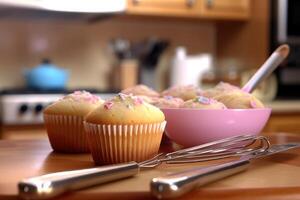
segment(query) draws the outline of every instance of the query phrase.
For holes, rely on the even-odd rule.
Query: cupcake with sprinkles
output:
[[[86,118],[85,123],[85,129],[88,135],[88,139],[92,155],[94,162],[98,165],[118,163],[132,161],[142,161],[148,159],[157,154],[160,144],[163,132],[166,124],[163,112],[158,108],[146,102],[141,98],[132,95],[120,94],[107,101],[89,114]]]
[[[149,102],[153,105],[160,108],[179,108],[183,105],[184,101],[180,98],[178,98],[171,96],[165,96],[161,98],[152,98],[152,102]]]
[[[186,108],[203,109],[227,109],[227,107],[222,103],[215,100],[214,99],[202,96],[199,96],[195,98],[187,101],[183,103],[182,108]]]
[[[57,152],[68,153],[82,153],[89,152],[89,148],[86,135],[83,124],[84,118],[86,115],[97,107],[101,105],[104,101],[98,97],[86,91],[76,91],[73,93],[65,96],[47,107],[43,112],[44,119],[45,125],[50,143],[53,150]]]
[[[177,85],[179,86],[174,86],[166,90],[164,90],[161,94],[161,96],[171,96],[183,99],[185,101],[196,98],[199,94],[200,96],[202,92],[202,90],[196,86],[192,85]]]
[[[132,94],[136,96],[154,97],[159,97],[160,95],[160,94],[151,88],[145,85],[139,84],[140,85],[136,85],[125,89],[120,92],[123,94]]]
[[[254,96],[241,90],[236,90],[224,93],[223,93],[215,97],[215,99],[221,102],[227,106],[227,108],[234,109],[257,109],[264,108],[264,106],[262,102]]]

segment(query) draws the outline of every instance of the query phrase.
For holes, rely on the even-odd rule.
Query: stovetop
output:
[[[35,124],[43,124],[43,119],[42,112],[47,106],[61,98],[65,95],[73,92],[77,90],[84,90],[92,93],[100,97],[105,100],[113,97],[118,92],[114,91],[106,91],[89,88],[63,89],[65,90],[37,90],[22,88],[17,88],[13,89],[9,89],[0,91],[0,124],[5,125],[12,125]]]

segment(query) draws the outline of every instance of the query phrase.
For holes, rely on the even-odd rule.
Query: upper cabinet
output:
[[[248,18],[250,13],[250,0],[127,0],[127,14],[142,15],[162,16],[179,17],[203,18],[214,19],[223,19],[244,20]]]
[[[184,16],[188,17],[191,16],[195,16],[199,13],[200,3],[199,1],[195,0],[128,0],[128,8],[127,12],[130,14],[150,15],[165,16]]]
[[[201,16],[209,18],[224,19],[245,19],[249,18],[250,14],[250,0],[200,0],[201,4]]]

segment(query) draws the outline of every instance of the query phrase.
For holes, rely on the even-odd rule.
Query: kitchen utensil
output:
[[[194,146],[228,137],[244,134],[258,135],[262,130],[268,120],[271,113],[271,108],[253,109],[238,109],[214,110],[204,109],[162,108],[162,110],[165,115],[167,123],[166,130],[167,136],[175,142],[186,147]]]
[[[150,185],[151,189],[151,193],[156,197],[160,199],[165,198],[174,198],[182,195],[186,193],[199,186],[233,175],[243,171],[247,169],[250,163],[250,160],[267,156],[286,151],[291,149],[300,147],[300,143],[289,143],[287,144],[273,145],[268,149],[264,151],[260,151],[256,152],[243,156],[238,160],[219,165],[209,167],[205,168],[195,168],[180,172],[160,177],[153,178]]]
[[[282,45],[275,50],[271,55],[259,69],[246,84],[242,89],[244,91],[250,93],[254,90],[259,83],[269,76],[284,59],[288,56],[289,52],[289,46],[285,44],[286,45]]]
[[[110,48],[119,60],[125,59],[126,58],[130,58],[132,57],[132,53],[130,49],[131,48],[131,44],[129,40],[121,38],[118,38],[114,39],[109,42],[109,46]]]
[[[63,69],[60,68],[52,64],[48,59],[44,59],[42,63],[36,67],[30,70],[25,70],[25,72],[24,72],[27,85],[27,87],[34,89],[43,90],[55,90],[64,89],[66,85],[68,78],[68,74],[67,70]]]
[[[173,163],[178,163],[195,162],[239,156],[262,152],[266,151],[269,147],[269,141],[264,136],[253,136],[245,135],[225,139],[202,145],[165,154],[159,154],[153,158],[139,163],[133,162],[122,164],[113,165],[79,170],[59,172],[36,177],[34,177],[22,180],[18,185],[20,198],[29,199],[41,199],[52,198],[65,192],[83,188],[90,186],[133,176],[139,173],[139,170],[145,168],[152,168],[157,166],[164,162],[172,164]]]
[[[278,85],[278,82],[275,74],[272,74],[262,82],[259,85],[252,93],[252,95],[253,95],[264,102],[268,102],[272,101],[276,97]],[[250,70],[242,73],[241,78],[241,84],[244,85],[248,82],[255,72],[252,72],[255,70]]]
[[[148,38],[144,43],[145,47],[141,54],[140,55],[140,81],[141,83],[149,86],[149,87],[156,88],[156,83],[155,79],[156,69],[157,64],[162,54],[169,45],[169,42],[166,40],[155,38]]]

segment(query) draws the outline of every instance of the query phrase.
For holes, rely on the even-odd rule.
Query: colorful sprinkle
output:
[[[203,104],[207,105],[211,104],[211,100],[210,99],[203,96],[201,96],[197,98],[197,101]]]
[[[143,104],[143,99],[139,97],[136,97],[134,100],[134,104],[136,105],[140,105]]]
[[[113,104],[113,102],[109,102],[111,101],[104,103],[104,107],[109,110],[110,109],[112,108]]]
[[[253,108],[257,108],[257,105],[255,101],[251,100],[250,102],[250,106]]]
[[[167,100],[172,100],[173,98],[173,96],[165,96],[163,97]]]
[[[83,93],[80,91],[76,91],[72,94],[77,95],[81,95]]]
[[[124,101],[127,95],[123,94],[124,93],[119,93],[118,96],[122,101]]]

